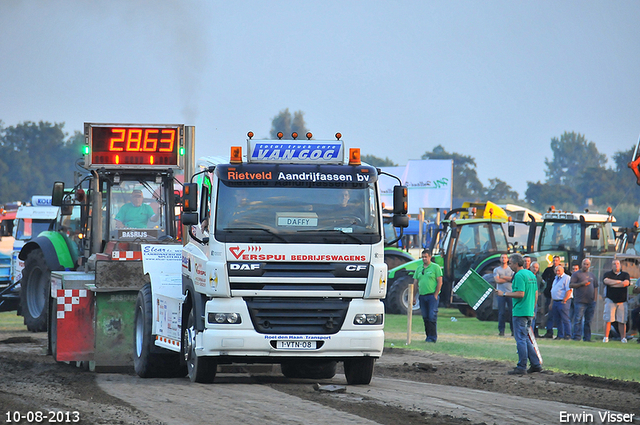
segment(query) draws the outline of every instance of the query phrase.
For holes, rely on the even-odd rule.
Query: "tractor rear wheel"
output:
[[[50,290],[50,281],[51,271],[46,262],[43,252],[39,249],[35,249],[29,253],[25,261],[25,266],[21,282],[21,289],[20,293],[22,312],[24,319],[24,323],[29,331],[36,332],[47,331],[47,325]]]

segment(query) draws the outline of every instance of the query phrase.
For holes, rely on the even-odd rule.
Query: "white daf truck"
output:
[[[176,277],[176,271],[160,266],[151,278],[151,290],[139,294],[136,308],[135,349],[134,363],[138,375],[145,377],[157,376],[165,360],[162,354],[155,353],[151,346],[182,353],[191,382],[213,383],[218,365],[235,363],[246,364],[262,363],[279,364],[286,377],[323,379],[335,376],[337,362],[343,362],[348,384],[368,384],[372,377],[375,360],[381,356],[383,348],[384,308],[382,302],[387,290],[387,267],[384,262],[383,220],[378,183],[381,170],[361,163],[359,149],[351,149],[346,162],[344,144],[339,133],[333,141],[314,141],[310,132],[304,140],[277,140],[253,140],[250,132],[245,156],[242,147],[231,147],[231,158],[201,158],[190,183],[185,183],[182,222],[188,226],[189,241],[182,249],[181,278]],[[406,227],[407,187],[396,186],[394,193],[395,226]],[[149,259],[175,254],[148,252]]]

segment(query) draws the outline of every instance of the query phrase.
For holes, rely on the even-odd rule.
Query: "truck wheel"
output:
[[[47,331],[48,304],[50,289],[50,278],[51,272],[40,249],[35,249],[29,253],[25,261],[25,266],[21,283],[20,300],[24,319],[24,323],[29,331],[36,332]]]
[[[136,302],[134,320],[134,367],[137,374],[142,378],[171,377],[184,377],[186,373],[185,365],[180,365],[180,353],[163,350],[167,352],[152,352],[155,350],[162,350],[157,348],[153,345],[152,332],[152,300],[150,284],[146,284],[139,290]]]
[[[183,339],[182,343],[184,355],[187,365],[188,376],[192,382],[203,383],[213,383],[217,369],[217,364],[214,358],[207,356],[197,356],[195,348],[197,331],[195,328],[195,315],[194,308],[190,306],[187,324],[184,328]]]
[[[387,300],[388,312],[391,314],[400,314],[407,315],[409,303],[408,297],[409,297],[408,285],[413,283],[413,278],[409,276],[405,276],[396,280],[390,288],[386,298]],[[417,304],[413,306],[413,312],[420,312],[420,307],[418,302]],[[418,290],[415,286],[413,290]]]
[[[357,358],[352,358],[344,360],[344,369],[347,383],[351,385],[368,385],[372,379],[374,367],[375,359],[370,357],[359,357]]]
[[[307,360],[299,360],[297,361],[289,361],[281,363],[281,369],[284,376],[288,378],[317,379],[330,379],[334,377],[336,373],[337,365],[337,361]]]

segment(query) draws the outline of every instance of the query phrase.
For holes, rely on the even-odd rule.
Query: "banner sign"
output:
[[[384,171],[397,176],[402,180],[402,184],[408,187],[408,195],[409,199],[408,214],[418,214],[421,208],[435,208],[452,209],[453,160],[410,160],[405,167],[380,167]],[[387,176],[379,179],[381,194],[381,200],[388,206],[393,206],[393,186],[398,184],[396,180]]]

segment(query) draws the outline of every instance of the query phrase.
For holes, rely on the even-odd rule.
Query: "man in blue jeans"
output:
[[[515,273],[512,280],[512,291],[506,292],[499,290],[496,291],[496,295],[502,297],[507,297],[513,299],[513,326],[519,360],[516,367],[507,373],[511,375],[525,375],[529,373],[542,372],[542,364],[529,337],[529,332],[534,314],[538,286],[536,277],[531,271],[524,269],[524,259],[521,254],[511,254],[508,265]],[[527,371],[527,361],[531,362],[531,366]]]
[[[442,271],[439,265],[431,261],[431,250],[424,249],[421,255],[424,264],[419,265],[414,274],[414,283],[418,283],[418,289],[421,312],[425,328],[426,338],[425,342],[431,342],[435,343],[437,340],[437,315],[438,311],[439,295],[442,285]]]
[[[554,324],[555,324],[558,330],[556,339],[571,339],[571,327],[569,315],[570,305],[569,301],[572,295],[572,291],[569,286],[570,282],[570,277],[564,273],[564,267],[560,265],[556,267],[556,277],[554,280],[551,291],[553,305],[547,327],[547,331],[552,333]]]
[[[569,286],[573,289],[574,313],[572,328],[572,339],[579,342],[582,336],[583,341],[591,342],[591,329],[590,325],[594,315],[598,293],[598,282],[593,273],[589,271],[591,263],[590,259],[583,259],[581,269],[577,272],[573,273]]]

